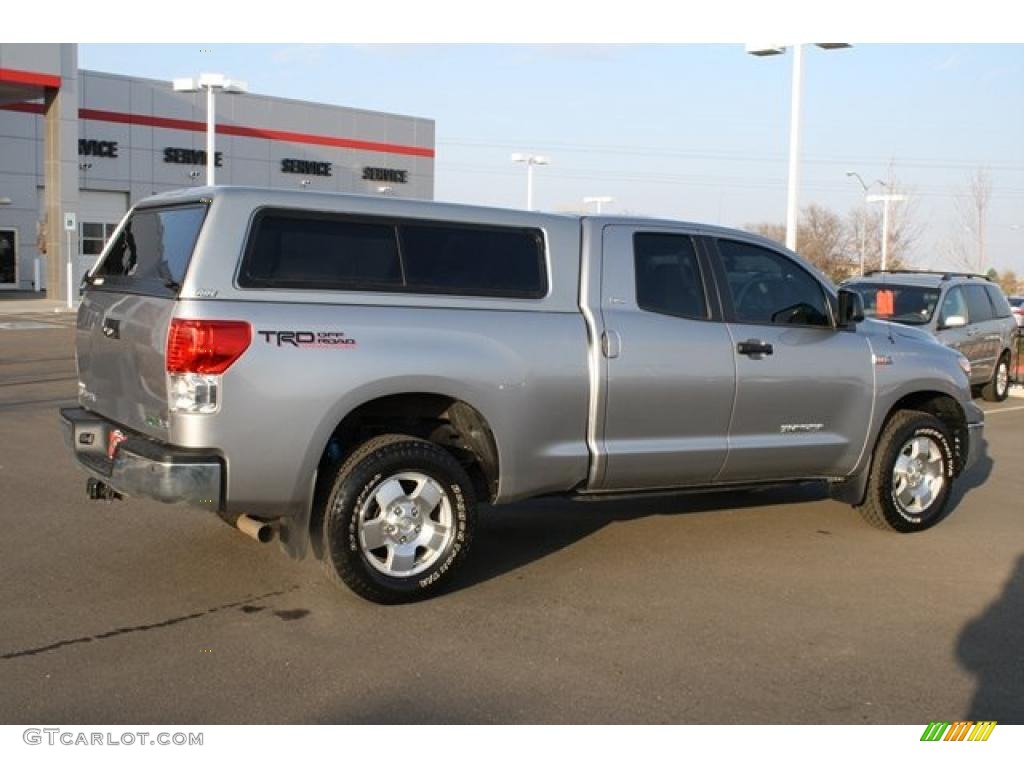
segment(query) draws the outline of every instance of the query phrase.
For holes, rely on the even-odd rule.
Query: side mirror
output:
[[[838,292],[838,323],[839,327],[848,327],[864,320],[864,313],[863,298],[858,292],[847,289],[840,288]]]
[[[952,315],[947,317],[946,317],[942,325],[942,329],[957,328],[963,327],[967,324],[966,317],[959,315]]]

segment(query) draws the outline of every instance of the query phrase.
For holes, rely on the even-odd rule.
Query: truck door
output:
[[[863,447],[874,401],[874,363],[867,339],[854,331],[835,328],[823,284],[793,258],[767,247],[739,240],[709,239],[717,255],[716,267],[737,370],[737,392],[729,436],[729,455],[718,481],[737,482],[844,475],[854,468]]]
[[[591,488],[612,490],[666,487],[708,483],[717,475],[725,460],[729,422],[733,402],[736,364],[710,272],[710,264],[698,240],[685,231],[620,225],[603,227],[600,308],[604,331],[601,342],[603,415]]]

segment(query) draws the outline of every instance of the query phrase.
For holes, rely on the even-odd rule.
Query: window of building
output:
[[[80,254],[87,256],[98,256],[115,231],[117,224],[104,222],[82,222],[80,226]]]

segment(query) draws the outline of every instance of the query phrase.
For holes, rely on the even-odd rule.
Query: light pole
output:
[[[860,268],[860,274],[864,276],[865,270],[866,248],[866,215],[861,219]],[[885,185],[880,179],[876,179],[872,184],[866,184],[858,172],[848,171],[845,176],[855,178],[859,183],[865,197],[865,204],[868,191],[875,183]]]
[[[222,74],[203,73],[197,78],[175,78],[172,82],[173,90],[177,92],[190,93],[198,92],[205,89],[207,93],[206,162],[207,168],[207,185],[212,187],[215,183],[215,91],[220,90],[230,93],[245,93],[248,88],[246,81],[231,80]]]
[[[523,153],[513,153],[510,158],[513,163],[522,163],[527,165],[527,210],[533,211],[533,167],[539,165],[546,165],[550,163],[550,158],[546,156]]]
[[[797,247],[797,232],[798,220],[800,129],[803,69],[803,44],[794,44],[791,93],[788,184],[787,188],[786,247],[795,251]],[[746,52],[752,55],[761,56],[781,55],[785,52],[787,46],[746,45]],[[852,47],[846,43],[815,43],[817,47],[828,50]]]
[[[596,214],[600,215],[602,212],[602,204],[609,204],[613,202],[615,198],[608,196],[588,196],[583,198],[584,205],[594,204],[596,207]]]
[[[868,195],[865,199],[867,203],[872,203],[881,202],[883,206],[882,239],[881,244],[881,257],[880,270],[885,271],[887,265],[888,237],[889,205],[892,202],[901,202],[907,199],[906,195],[889,193],[877,195]],[[888,185],[881,181],[883,187]]]

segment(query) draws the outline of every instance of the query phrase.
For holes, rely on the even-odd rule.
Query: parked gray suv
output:
[[[846,281],[842,286],[861,294],[867,316],[924,329],[934,334],[943,344],[962,353],[971,364],[971,386],[978,389],[986,400],[1003,401],[1008,395],[1017,328],[1010,304],[1000,288],[985,276],[959,273],[896,270],[868,272],[865,276]]]
[[[757,235],[712,226],[640,218],[552,215],[387,198],[218,186],[159,195],[140,202],[127,216],[89,274],[77,320],[78,408],[62,410],[68,447],[87,477],[90,498],[137,496],[207,509],[261,541],[277,535],[288,554],[322,559],[328,573],[371,601],[394,602],[426,596],[448,584],[472,545],[477,502],[500,504],[551,494],[604,496],[645,491],[826,481],[834,497],[857,507],[871,525],[901,532],[921,531],[943,519],[954,482],[982,451],[983,412],[971,401],[966,358],[916,329],[864,319],[858,293],[837,290],[798,256]]]

